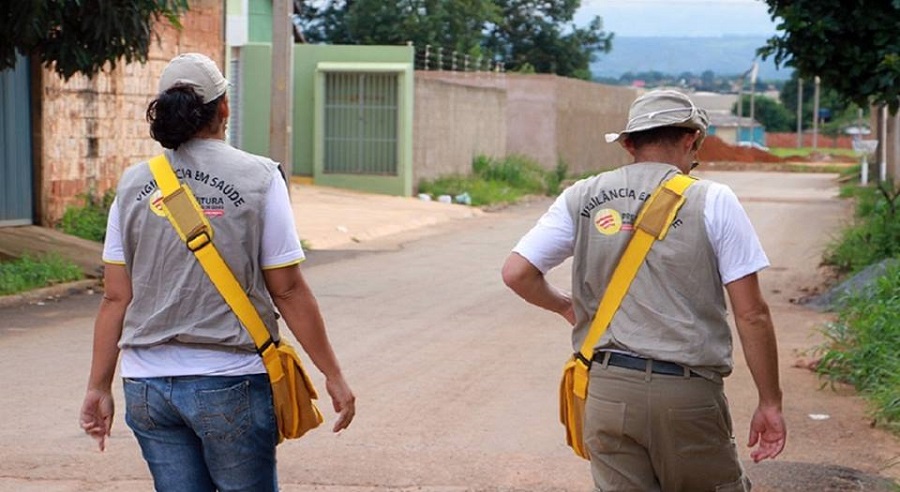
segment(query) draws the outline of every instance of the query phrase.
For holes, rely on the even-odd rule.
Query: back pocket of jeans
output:
[[[149,430],[154,427],[154,423],[150,416],[148,397],[148,387],[146,383],[137,379],[123,378],[123,391],[125,396],[126,406],[126,422],[132,429],[139,430]]]
[[[200,433],[202,437],[231,442],[242,436],[251,425],[249,387],[249,381],[243,381],[227,388],[207,390],[197,390],[196,395],[199,412]]]

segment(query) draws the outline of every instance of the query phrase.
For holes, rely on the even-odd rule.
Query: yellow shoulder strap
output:
[[[587,368],[593,355],[593,349],[604,333],[620,305],[654,241],[663,239],[678,211],[685,201],[684,192],[696,179],[683,174],[677,174],[658,187],[649,198],[636,219],[634,233],[616,267],[595,314],[587,336],[576,356],[579,365],[585,369],[575,381],[575,393],[584,398],[587,386]]]
[[[248,331],[263,359],[271,380],[279,380],[283,373],[277,354],[276,346],[258,312],[213,243],[213,229],[189,187],[179,182],[166,157],[164,153],[149,160],[150,169],[163,195],[162,205],[166,216],[188,248],[192,251],[216,288],[242,324]]]

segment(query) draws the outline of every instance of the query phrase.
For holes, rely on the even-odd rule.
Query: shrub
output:
[[[854,385],[873,405],[875,417],[885,426],[895,431],[900,431],[900,357],[896,356],[900,348],[900,265],[893,265],[868,289],[847,296],[842,303],[842,308],[836,321],[825,326],[823,332],[828,341],[819,349],[823,356],[817,367],[818,374],[833,382],[839,381]]]
[[[93,192],[78,196],[84,201],[84,206],[71,206],[67,207],[59,224],[58,228],[65,233],[86,239],[101,242],[105,239],[106,225],[109,210],[116,193],[111,189],[98,198]]]
[[[845,188],[842,193],[856,197],[856,209],[854,223],[843,231],[838,238],[827,247],[824,257],[824,262],[837,268],[840,273],[851,273],[856,272],[869,265],[884,259],[900,256],[900,223],[897,219],[896,202],[900,194],[888,191],[894,189],[887,184],[879,188],[860,187],[852,192]]]
[[[565,180],[568,168],[564,161],[560,161],[553,171],[546,171],[535,161],[527,156],[513,155],[500,159],[479,155],[472,162],[472,174],[467,176],[457,175],[442,176],[433,180],[423,180],[418,187],[419,192],[434,195],[447,195],[454,196],[466,193],[470,196],[472,205],[480,206],[514,202],[527,195],[556,195],[560,192],[561,183]]]

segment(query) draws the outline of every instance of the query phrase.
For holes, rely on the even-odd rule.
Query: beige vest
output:
[[[126,265],[132,280],[133,298],[126,312],[120,347],[142,347],[165,343],[182,343],[255,350],[255,346],[246,331],[215,288],[200,264],[178,236],[170,223],[154,203],[161,197],[148,165],[144,162],[127,168],[120,181],[117,192],[121,232]],[[276,315],[259,264],[262,221],[266,196],[276,165],[272,160],[238,150],[219,140],[195,139],[166,154],[178,178],[191,188],[213,227],[215,245],[258,310],[270,333],[277,335]]]
[[[628,351],[649,358],[683,364],[710,378],[729,375],[733,367],[731,331],[727,323],[723,288],[714,251],[709,242],[704,220],[704,210],[708,182],[698,181],[686,191],[686,201],[665,239],[654,243],[622,303],[597,348],[613,348]],[[586,336],[600,299],[632,234],[634,220],[645,200],[665,180],[679,171],[670,164],[641,163],[628,165],[576,183],[567,193],[567,206],[575,227],[575,242],[573,259],[572,292],[577,321],[573,334],[573,346],[577,351]]]

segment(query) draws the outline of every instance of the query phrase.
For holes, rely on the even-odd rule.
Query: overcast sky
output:
[[[598,14],[603,20],[604,30],[620,36],[640,36],[644,37],[671,36],[770,35],[776,33],[776,24],[769,16],[766,3],[761,0],[582,0],[581,7],[575,18],[576,24],[583,25]]]

